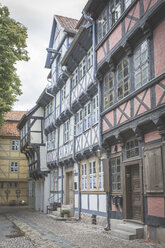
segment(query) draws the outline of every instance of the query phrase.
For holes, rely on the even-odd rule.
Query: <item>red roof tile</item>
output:
[[[26,112],[24,111],[11,111],[6,114],[4,120],[5,118],[5,122],[4,124],[0,130],[0,136],[8,136],[6,137],[11,136],[15,136],[19,137],[20,135],[18,130],[17,127],[19,121]]]
[[[62,27],[73,31],[75,32],[76,31],[77,33],[77,29],[75,28],[78,22],[78,20],[76,19],[66,17],[57,15],[55,15],[56,18],[59,22]]]
[[[6,114],[4,119],[6,120],[10,120],[15,121],[13,120],[18,121],[19,121],[26,112],[27,111],[11,111]]]

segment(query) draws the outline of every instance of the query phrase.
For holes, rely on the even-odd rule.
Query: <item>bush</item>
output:
[[[66,213],[69,217],[70,214],[70,211],[68,210],[62,210],[61,213],[61,217],[65,217],[64,216]]]

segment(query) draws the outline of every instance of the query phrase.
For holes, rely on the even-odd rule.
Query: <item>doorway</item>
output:
[[[74,201],[74,190],[73,175],[73,171],[69,171],[71,172],[67,172],[66,175],[66,204],[69,205],[73,205]]]
[[[142,195],[141,186],[140,175],[139,164],[134,164],[136,165],[126,166],[125,174],[126,186],[126,217],[127,219],[131,219],[139,221],[142,221],[143,217],[142,210]]]

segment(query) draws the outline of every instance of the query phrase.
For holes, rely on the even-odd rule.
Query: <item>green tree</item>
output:
[[[17,96],[22,94],[21,89],[21,83],[19,78],[17,74],[16,66],[16,62],[21,61],[28,61],[29,57],[26,49],[27,45],[26,43],[27,35],[27,29],[20,23],[10,17],[10,13],[7,7],[0,4],[0,127],[3,122],[3,118],[5,113],[11,110],[12,106],[17,99]]]

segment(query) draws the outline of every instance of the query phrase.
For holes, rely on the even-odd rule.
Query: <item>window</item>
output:
[[[61,98],[62,102],[65,100],[66,96],[66,86],[64,86],[61,91]]]
[[[87,66],[88,71],[93,64],[93,48],[92,48],[88,51],[87,56],[87,63],[88,61]]]
[[[86,163],[82,164],[82,168],[81,166],[82,170],[82,190],[86,190],[87,188],[87,164]]]
[[[54,132],[49,133],[47,137],[47,150],[51,150],[55,148],[55,131],[52,131]]]
[[[99,17],[97,21],[97,42],[99,43],[104,37],[107,33],[110,28],[115,24],[121,15],[121,0],[111,0],[113,1],[109,1],[109,3],[103,11]],[[109,14],[107,13],[109,10]],[[108,18],[109,16],[109,20]]]
[[[121,177],[120,168],[121,170],[120,165],[120,157],[115,158],[111,159],[111,178],[112,192],[117,192],[121,190]]]
[[[18,162],[11,162],[10,169],[11,172],[18,172]]]
[[[110,27],[114,25],[114,23],[118,20],[121,15],[121,1],[119,0],[112,0],[110,3],[109,11],[110,19]]]
[[[129,141],[126,143],[126,157],[127,159],[133,157],[138,156],[139,154],[139,143],[137,139]]]
[[[58,171],[57,170],[55,171],[51,171],[50,178],[51,191],[58,191]]]
[[[80,80],[83,78],[86,72],[86,62],[85,57],[81,63],[80,62],[79,71],[79,76]]]
[[[114,101],[114,87],[113,89],[114,85],[114,73],[112,72],[108,72],[110,73],[107,73],[104,79],[104,91],[103,89],[104,93],[104,109],[105,109],[112,105]]]
[[[126,10],[128,7],[129,7],[133,0],[124,0],[124,6]]]
[[[96,189],[96,161],[92,161],[90,162],[89,163],[89,168],[90,182],[90,189]]]
[[[140,87],[146,83],[148,82],[149,78],[149,69],[148,52],[148,46],[147,41],[144,41],[136,51],[134,54],[134,67],[135,73],[134,71],[135,83],[135,87],[136,89]]]
[[[91,105],[89,102],[84,108],[84,130],[88,129],[91,125]]]
[[[97,21],[97,32],[98,36],[97,39],[98,43],[101,41],[106,34],[108,29],[107,26],[107,8],[104,9],[104,10]]]
[[[81,132],[82,134],[83,128],[83,120],[82,122],[83,116],[83,110],[82,109],[78,111],[80,112],[77,113],[76,120],[76,135],[80,134]]]
[[[73,74],[72,83],[72,89],[75,88],[78,82],[78,70],[76,69]]]
[[[93,124],[95,124],[98,120],[98,95],[94,97],[93,100]]]
[[[69,121],[68,121],[64,123],[64,143],[68,141],[69,139]]]
[[[103,164],[102,160],[100,161],[99,162],[99,189],[103,189],[104,187],[104,177],[103,168]]]
[[[11,143],[11,147],[13,151],[18,151],[19,149],[19,141],[17,140],[13,140]]]
[[[117,67],[117,74],[118,90],[118,98],[119,100],[126,96],[127,94],[128,96],[129,90],[129,71],[128,58],[124,58],[119,64]]]

